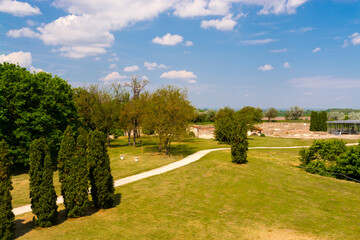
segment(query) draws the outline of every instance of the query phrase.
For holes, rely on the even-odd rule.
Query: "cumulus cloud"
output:
[[[183,44],[186,46],[193,46],[193,42],[191,41],[187,41]]]
[[[316,53],[322,50],[320,49],[322,48],[318,47],[314,49],[313,48],[312,53]]]
[[[350,36],[351,40],[351,43],[354,45],[360,45],[360,34],[356,32],[357,33],[355,33]]]
[[[144,67],[148,70],[150,71],[158,69],[168,69],[169,67],[163,64],[159,64],[154,62],[153,63],[149,62],[144,62]]]
[[[279,53],[286,52],[289,50],[286,48],[282,49],[276,49],[268,51],[271,53]]]
[[[283,68],[291,68],[291,66],[289,62],[285,62],[284,61]]]
[[[258,70],[263,71],[269,71],[274,69],[275,68],[271,65],[267,64],[266,65],[258,67]]]
[[[207,29],[212,27],[218,30],[223,31],[229,31],[233,30],[233,29],[237,23],[234,19],[232,19],[233,14],[228,14],[220,20],[219,19],[213,20],[202,20],[201,25],[202,28]]]
[[[14,52],[7,55],[4,54],[0,55],[0,63],[7,62],[15,64],[18,64],[19,66],[28,68],[29,67],[32,65],[32,57],[30,52],[24,52],[20,51],[18,52]]]
[[[21,2],[14,0],[1,0],[0,3],[0,12],[2,12],[7,13],[12,15],[21,17],[28,16],[37,15],[41,14],[41,12],[38,7],[34,7],[29,4],[30,3],[25,2]]]
[[[131,66],[128,66],[123,69],[124,72],[131,72],[138,71],[140,69],[139,66],[135,65]]]
[[[109,67],[109,69],[112,69],[117,68],[117,65],[115,64],[111,64]]]
[[[40,34],[35,32],[29,28],[27,27],[23,27],[23,28],[16,30],[10,30],[7,32],[7,36],[13,37],[15,38],[24,37],[35,38],[39,38],[40,36]]]
[[[177,79],[186,81],[189,83],[196,83],[196,80],[194,80],[198,77],[192,72],[189,72],[184,70],[176,71],[173,70],[173,71],[166,72],[161,75],[160,78],[173,79]]]
[[[314,89],[321,88],[341,89],[360,88],[360,79],[352,78],[338,78],[330,76],[314,76],[310,77],[296,78],[289,81],[289,84],[295,87],[302,88],[316,88]]]
[[[276,15],[287,13],[285,14],[292,14],[296,13],[296,9],[307,2],[309,0],[278,0],[274,1],[258,1],[256,2],[261,2],[264,4],[264,8],[258,13],[261,15],[277,14]]]
[[[277,41],[277,39],[266,38],[268,39],[263,39],[247,40],[243,41],[243,44],[248,45],[258,45],[265,44]]]
[[[175,34],[176,35],[170,35],[172,34],[168,33],[162,37],[155,37],[152,41],[153,43],[163,45],[173,46],[178,44],[182,42],[183,41],[183,37],[179,35]]]
[[[113,82],[115,82],[119,80],[125,79],[128,77],[126,76],[121,75],[117,72],[113,72],[111,73],[106,76],[102,78],[99,79],[103,81],[107,84]]]
[[[39,68],[36,68],[32,66],[30,66],[30,70],[29,68],[30,72],[35,72],[36,73],[40,72],[44,72],[44,70]]]

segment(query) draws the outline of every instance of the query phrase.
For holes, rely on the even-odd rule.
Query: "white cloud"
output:
[[[186,81],[189,83],[196,83],[196,80],[194,80],[198,77],[192,72],[190,72],[183,70],[179,71],[171,71],[163,73],[160,77],[160,78],[173,79],[177,79]]]
[[[291,68],[291,66],[289,62],[285,62],[284,61],[283,68]]]
[[[173,46],[178,44],[182,42],[183,41],[183,37],[179,35],[175,34],[176,35],[170,35],[172,34],[168,33],[167,34],[160,38],[161,37],[155,37],[152,41],[152,42],[157,44],[164,45]]]
[[[324,88],[339,89],[343,89],[360,88],[360,79],[346,78],[338,78],[330,76],[312,76],[314,77],[310,77],[296,78],[289,81],[289,84],[295,87],[302,88]]]
[[[314,94],[311,92],[305,92],[304,95],[307,95],[310,96]]]
[[[271,53],[279,53],[286,52],[289,50],[286,48],[282,49],[276,49],[268,51]]]
[[[106,84],[120,80],[125,79],[128,77],[126,76],[121,75],[117,72],[113,72],[111,73],[106,76],[102,78],[99,79],[103,81],[106,83]]]
[[[190,17],[202,16],[215,15],[225,15],[228,13],[231,6],[231,1],[213,0],[195,0],[193,1],[186,0],[182,1],[177,1],[175,5],[175,9],[174,14],[183,18]]]
[[[275,14],[277,15],[286,13],[288,14],[292,14],[296,13],[296,9],[307,2],[309,0],[283,0],[267,1],[263,0],[265,1],[255,1],[258,2],[262,2],[263,5],[264,3],[264,8],[258,13],[261,15]]]
[[[114,62],[114,64],[111,64],[109,67],[109,69],[113,69],[118,67],[117,66]]]
[[[219,19],[213,20],[202,20],[201,23],[201,27],[205,29],[207,29],[213,27],[218,30],[225,31],[229,31],[233,30],[233,29],[237,23],[236,21],[232,19],[233,14],[228,14],[220,20]]]
[[[193,42],[191,41],[187,41],[183,44],[186,46],[193,46]]]
[[[269,38],[267,39],[261,39],[249,40],[245,40],[244,39],[243,44],[248,45],[256,45],[265,44],[277,41],[278,40],[274,39]]]
[[[344,42],[342,46],[344,48],[346,48],[350,45],[348,40],[344,40]]]
[[[0,3],[0,12],[2,12],[12,14],[12,15],[21,17],[26,16],[38,15],[42,13],[41,12],[38,7],[34,7],[29,4],[30,3],[25,2],[21,2],[14,0],[1,0]]]
[[[263,71],[269,71],[274,69],[275,68],[271,65],[267,64],[266,65],[258,67],[258,70]]]
[[[354,45],[360,45],[360,34],[356,32],[357,33],[355,33],[350,36],[351,40],[351,43]]]
[[[304,27],[302,28],[289,30],[289,32],[296,33],[303,33],[308,32],[314,30],[314,28],[310,27]]]
[[[7,36],[13,37],[15,38],[24,37],[35,38],[39,38],[40,36],[40,34],[33,31],[29,28],[27,27],[23,27],[23,28],[16,30],[10,30],[7,32]]]
[[[158,64],[154,62],[155,63],[145,62],[144,63],[144,67],[148,70],[155,70],[156,69]]]
[[[24,52],[20,51],[18,52],[14,52],[7,55],[4,54],[0,55],[0,63],[7,62],[15,64],[19,64],[19,66],[28,68],[29,67],[32,65],[32,57],[30,52]]]
[[[312,53],[316,53],[322,50],[320,49],[322,48],[318,47],[314,49],[313,48]]]
[[[170,68],[170,67],[163,64],[159,64],[158,67],[160,69],[166,69]]]
[[[135,65],[131,66],[128,66],[123,69],[124,72],[131,72],[138,71],[140,69],[139,66]]]
[[[38,24],[38,23],[30,19],[29,18],[26,22],[27,25],[30,26],[34,26]]]
[[[145,75],[144,75],[140,77],[142,78],[140,79],[148,81],[149,79],[150,78]]]
[[[40,72],[44,72],[44,70],[39,68],[36,68],[32,66],[30,66],[30,70],[29,68],[30,72],[36,72],[36,73]]]

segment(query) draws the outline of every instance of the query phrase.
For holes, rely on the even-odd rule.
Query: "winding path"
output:
[[[137,181],[146,178],[164,173],[184,166],[196,161],[197,161],[209,153],[215,151],[224,150],[228,150],[231,148],[218,148],[215,149],[202,150],[188,156],[180,160],[158,168],[141,173],[120,179],[114,181],[114,186],[116,187]],[[19,215],[24,213],[31,212],[31,205],[30,204],[15,208],[14,207],[13,211],[15,215]],[[254,149],[292,149],[308,147],[310,146],[291,146],[289,147],[249,147],[249,150]],[[57,199],[57,204],[63,204],[63,197],[59,196]],[[357,145],[357,142],[352,144],[345,144],[349,146]]]

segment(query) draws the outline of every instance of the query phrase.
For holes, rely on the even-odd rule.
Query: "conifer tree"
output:
[[[88,180],[87,157],[86,153],[87,139],[87,133],[85,129],[79,127],[79,134],[77,138],[76,148],[74,156],[72,159],[70,173],[71,179],[71,183],[68,195],[68,201],[67,214],[69,218],[74,218],[84,216],[89,202],[88,195]]]
[[[310,131],[316,131],[317,125],[316,127],[317,120],[317,116],[318,116],[317,112],[313,111],[311,112],[310,125]]]
[[[74,181],[71,176],[72,166],[72,162],[74,157],[76,144],[74,138],[74,133],[70,125],[66,129],[60,146],[60,150],[58,154],[58,164],[59,176],[59,180],[61,184],[61,193],[63,197],[64,201],[65,209],[68,214],[70,205],[69,207],[71,201],[68,196],[73,194],[70,192],[74,190]]]
[[[48,146],[44,138],[40,138],[35,140],[31,142],[30,147],[30,168],[29,172],[30,178],[30,190],[31,206],[32,210],[36,217],[32,218],[36,227],[47,227],[51,226],[56,223],[57,217],[57,208],[56,201],[57,197],[54,188],[53,182],[53,178],[52,163]]]
[[[110,208],[115,206],[115,200],[113,180],[111,173],[109,156],[105,145],[106,143],[106,138],[105,134],[99,131],[95,130],[90,133],[88,139],[88,145],[87,152],[89,167],[89,175],[91,187],[91,193],[94,204],[94,206],[98,208],[105,209]]]
[[[0,239],[6,240],[13,239],[15,226],[14,225],[14,215],[12,211],[12,202],[11,204],[12,197],[10,192],[12,189],[12,185],[10,171],[10,167],[12,163],[9,157],[8,150],[8,146],[3,139],[0,143]]]
[[[320,131],[327,131],[327,122],[326,124],[327,119],[327,115],[326,111],[322,111],[319,115],[320,115],[320,120],[321,118],[320,123],[321,121],[320,126]]]
[[[233,140],[231,142],[231,148],[232,162],[239,164],[247,163],[247,152],[248,148],[247,133],[247,126],[245,122],[241,121],[237,125],[234,130]]]

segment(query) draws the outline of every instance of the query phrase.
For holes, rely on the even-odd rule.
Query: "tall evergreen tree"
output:
[[[247,124],[243,121],[241,121],[236,127],[234,130],[234,139],[232,140],[231,147],[232,162],[239,164],[247,163],[247,152],[248,148],[247,133]]]
[[[318,115],[316,111],[312,111],[311,113],[310,124],[310,131],[316,131],[317,127],[317,117]]]
[[[91,193],[94,204],[94,206],[98,208],[105,209],[110,208],[115,206],[115,200],[113,180],[111,173],[109,156],[107,152],[106,143],[106,134],[96,130],[89,133],[87,153],[89,166],[89,175],[91,187]]]
[[[327,113],[326,111],[322,111],[320,114],[321,123],[320,124],[320,131],[327,131],[327,122],[326,124],[327,118]]]
[[[12,202],[11,204],[12,197],[10,192],[12,189],[12,185],[10,171],[10,167],[12,163],[9,157],[9,153],[8,146],[3,139],[0,143],[0,239],[6,240],[13,239],[15,226],[14,225],[14,215],[12,211]]]
[[[53,182],[53,178],[52,163],[48,146],[44,138],[40,138],[35,140],[31,142],[30,147],[30,169],[29,173],[30,177],[30,190],[31,206],[32,210],[36,217],[33,218],[35,226],[42,227],[47,227],[51,226],[56,223],[57,217],[57,208],[56,201],[57,197],[54,188]]]
[[[67,213],[68,217],[73,218],[84,216],[89,202],[88,195],[88,180],[87,157],[86,153],[87,139],[87,133],[84,128],[79,128],[79,134],[77,138],[76,148],[74,157],[72,162],[70,171],[71,181],[70,190],[68,194],[68,202]]]
[[[73,190],[74,186],[74,181],[71,176],[72,166],[72,162],[74,157],[76,144],[74,138],[74,133],[70,125],[66,129],[61,143],[60,150],[58,154],[58,164],[59,176],[59,180],[61,184],[61,193],[64,199],[64,203],[67,214],[69,211],[69,206],[71,201],[67,195],[72,195],[71,191]]]

